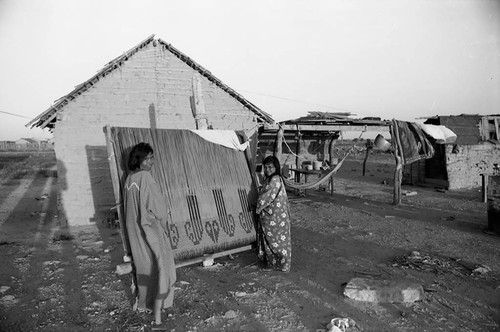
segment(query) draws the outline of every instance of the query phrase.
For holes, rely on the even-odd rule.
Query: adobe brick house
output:
[[[434,186],[449,189],[467,189],[481,186],[481,173],[493,173],[493,164],[500,164],[500,115],[461,115],[457,116],[436,116],[428,119],[423,123],[435,125],[444,125],[458,135],[454,144],[433,144],[435,151],[434,157],[426,160],[420,160],[404,167],[403,180],[406,183],[429,186]]]
[[[111,61],[94,76],[57,101],[51,107],[28,123],[30,127],[49,128],[54,134],[54,145],[57,161],[60,209],[62,216],[69,225],[87,225],[106,218],[115,204],[107,154],[105,135],[102,128],[108,126],[177,129],[210,129],[251,131],[266,123],[274,123],[270,115],[262,111],[223,83],[204,68],[166,42],[152,35],[122,55]]]

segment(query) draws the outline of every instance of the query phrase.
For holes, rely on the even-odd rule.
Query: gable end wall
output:
[[[135,53],[132,57],[65,106],[58,116],[54,132],[55,147],[58,169],[59,192],[62,216],[71,225],[83,225],[96,222],[106,218],[110,209],[115,203],[107,156],[105,135],[103,131],[103,126],[150,127],[177,129],[196,129],[196,124],[191,110],[192,82],[195,71],[169,52],[159,46],[155,47],[151,44]],[[205,105],[208,123],[215,129],[228,129],[237,130],[254,128],[257,124],[256,115],[206,78],[201,76],[203,100]]]
[[[481,173],[493,173],[493,164],[496,163],[500,164],[500,146],[491,144],[482,144],[480,145],[458,145],[458,153],[453,153],[453,145],[446,145],[446,160],[449,185],[449,189],[464,189],[481,187]]]

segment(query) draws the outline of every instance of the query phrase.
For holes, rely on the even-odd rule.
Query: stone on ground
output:
[[[344,290],[344,295],[349,298],[358,301],[382,303],[411,303],[416,301],[420,301],[424,299],[424,291],[422,285],[408,280],[377,280],[362,278],[354,278],[349,281]]]

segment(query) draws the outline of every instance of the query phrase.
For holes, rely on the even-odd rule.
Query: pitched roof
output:
[[[66,104],[73,100],[92,86],[100,79],[119,67],[134,54],[152,42],[157,42],[177,57],[209,80],[237,100],[243,105],[255,113],[262,122],[275,123],[270,115],[260,109],[214,76],[209,71],[175,48],[171,45],[160,39],[155,39],[153,34],[120,56],[111,61],[95,75],[83,83],[75,87],[73,91],[55,101],[53,105],[25,125],[32,128],[36,127],[54,129],[58,112],[62,110]]]
[[[296,124],[325,125],[334,125],[338,124],[349,125],[385,126],[389,124],[389,121],[380,119],[379,117],[366,117],[361,119],[357,118],[353,118],[351,112],[327,112],[309,111],[307,116],[300,117],[300,118],[283,121],[280,123],[285,124]]]

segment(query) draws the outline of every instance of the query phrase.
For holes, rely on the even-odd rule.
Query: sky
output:
[[[260,0],[187,0],[180,1],[158,0],[0,0],[0,140],[15,140],[22,137],[48,138],[53,135],[45,130],[25,128],[27,123],[50,107],[57,100],[91,77],[110,61],[153,34],[169,43],[207,69],[215,76],[278,121],[305,116],[310,111],[333,112],[350,112],[356,119],[368,116],[409,121],[436,115],[481,114],[500,114],[500,0]]]

